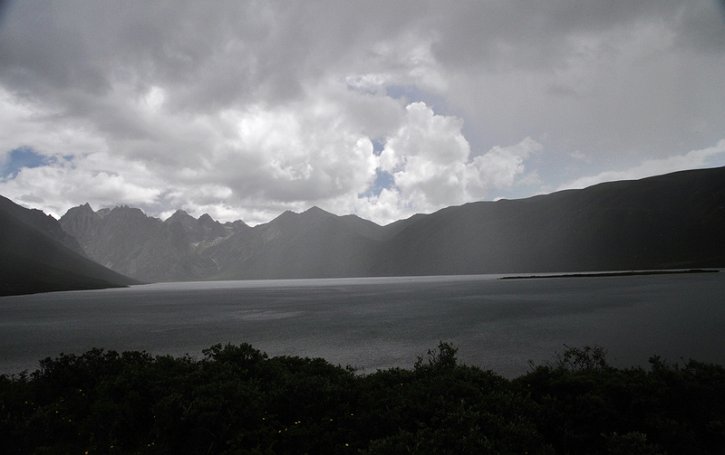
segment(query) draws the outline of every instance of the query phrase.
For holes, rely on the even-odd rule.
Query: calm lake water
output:
[[[201,356],[201,350],[213,344],[248,342],[271,355],[285,354],[325,358],[335,364],[350,365],[366,372],[394,366],[407,367],[442,339],[458,345],[460,360],[512,376],[527,372],[530,361],[547,362],[565,346],[601,345],[608,350],[611,362],[620,366],[643,364],[655,353],[672,360],[687,358],[725,363],[725,272],[704,274],[519,280],[498,280],[499,276],[478,276],[162,283],[110,290],[62,292],[0,298],[0,372],[9,373],[36,368],[38,359],[63,353],[81,353],[93,347]]]

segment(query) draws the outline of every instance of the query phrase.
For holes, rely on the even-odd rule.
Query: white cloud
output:
[[[368,207],[361,210],[373,219],[387,221],[419,212],[430,212],[443,207],[483,199],[490,189],[510,187],[524,171],[524,161],[533,153],[542,149],[542,145],[528,137],[517,144],[505,147],[495,146],[483,155],[472,157],[470,145],[462,133],[463,123],[459,118],[435,114],[425,103],[417,102],[407,106],[405,120],[397,131],[389,138],[380,156],[380,169],[393,175],[395,188],[385,189],[376,197],[367,198]]]
[[[510,187],[514,184],[516,177],[524,173],[524,161],[532,154],[542,150],[544,146],[527,136],[517,144],[505,147],[495,146],[483,155],[474,159],[472,168],[474,172],[472,183],[479,193],[483,193],[488,188],[505,188]]]
[[[119,173],[94,169],[81,160],[81,166],[75,166],[73,162],[62,160],[47,166],[21,169],[14,179],[0,182],[0,193],[20,203],[33,207],[41,207],[49,214],[58,217],[79,201],[89,202],[96,206],[104,206],[109,201],[116,201],[116,203],[144,207],[158,198],[162,191],[158,186],[154,185],[153,179],[139,179],[138,175],[129,172]]]
[[[463,201],[466,197],[466,163],[470,154],[470,146],[461,131],[462,122],[459,118],[437,115],[422,102],[407,105],[405,121],[394,135],[389,138],[380,156],[381,169],[392,174],[398,191],[400,208],[415,211],[430,211],[448,204]]]
[[[646,160],[634,167],[625,170],[615,171],[605,171],[595,175],[582,177],[560,186],[558,190],[567,189],[580,189],[603,182],[621,180],[630,180],[674,172],[680,170],[701,168],[714,165],[712,158],[725,159],[725,138],[713,146],[703,149],[693,150],[681,155],[676,155],[664,158]]]
[[[24,169],[14,178],[0,182],[0,193],[45,210],[57,216],[73,205],[90,201],[94,207],[122,204],[139,206],[152,215],[160,215],[176,208],[185,208],[194,213],[207,212],[224,220],[242,218],[251,224],[267,221],[287,209],[303,209],[312,204],[343,198],[355,198],[371,186],[378,163],[370,137],[383,136],[396,125],[405,111],[396,101],[386,98],[377,103],[369,100],[370,95],[324,86],[310,88],[310,95],[291,106],[250,105],[245,109],[227,109],[215,114],[158,113],[164,101],[161,89],[152,89],[140,100],[129,97],[124,108],[157,127],[149,136],[107,136],[108,142],[100,139],[97,131],[81,122],[59,119],[55,132],[46,133],[47,123],[27,120],[47,117],[41,105],[24,105],[7,93],[2,100],[11,120],[21,127],[9,130],[3,145],[6,151],[30,143],[49,147],[36,151],[61,158],[42,168]],[[60,140],[59,132],[74,140],[75,144]],[[81,124],[71,131],[65,124]],[[77,142],[84,147],[73,147]]]
[[[335,87],[312,87],[308,97],[292,106],[279,107],[259,105],[196,116],[166,114],[154,136],[137,138],[111,137],[111,142],[101,141],[90,127],[83,130],[85,134],[72,136],[85,142],[83,151],[55,160],[43,167],[22,170],[13,178],[0,182],[0,193],[20,202],[43,209],[56,216],[84,201],[98,207],[121,204],[138,206],[151,215],[164,216],[179,207],[197,215],[208,213],[224,222],[240,218],[251,224],[268,221],[284,210],[303,210],[314,203],[336,213],[356,213],[383,224],[419,212],[429,212],[446,206],[482,199],[490,189],[510,187],[524,171],[524,160],[542,146],[528,137],[513,146],[491,148],[487,153],[473,157],[469,143],[462,133],[463,121],[455,117],[435,114],[427,104],[418,101],[403,108],[398,102],[381,94],[373,95]],[[153,118],[163,99],[161,92],[152,88],[141,104],[129,98],[130,109]],[[394,184],[375,195],[360,196],[372,186],[377,169],[393,174]],[[385,148],[379,156],[374,153],[372,139],[385,136]],[[208,144],[212,149],[201,155],[193,147]],[[175,153],[166,153],[164,147],[176,143]],[[27,111],[26,117],[36,116],[42,108]],[[148,98],[154,99],[154,109],[148,110]],[[178,129],[180,133],[170,140],[170,132]]]
[[[243,111],[228,111],[224,117],[228,132],[225,144],[210,157],[210,167],[207,178],[222,182],[234,190],[239,197],[255,196],[272,203],[287,203],[322,200],[365,191],[375,174],[376,162],[371,141],[360,126],[349,122],[341,107],[323,96],[317,99],[311,97],[292,107],[282,108],[255,106]]]

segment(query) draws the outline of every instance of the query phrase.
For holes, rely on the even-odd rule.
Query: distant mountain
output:
[[[377,249],[382,232],[380,226],[354,216],[337,216],[315,207],[301,213],[285,212],[271,222],[240,232],[206,250],[204,255],[213,259],[220,266],[220,272],[213,277],[227,279],[260,278],[299,278],[361,276],[368,274],[374,257],[371,253]]]
[[[374,275],[421,275],[447,273],[462,274],[525,272],[556,272],[662,268],[721,267],[725,265],[725,168],[681,172],[639,180],[604,183],[581,190],[570,190],[524,199],[474,203],[453,207],[403,223],[396,235],[384,244],[375,262]]]
[[[268,223],[250,227],[241,222],[220,224],[207,215],[197,219],[181,211],[164,221],[145,216],[140,210],[124,207],[94,211],[87,205],[74,208],[61,218],[63,228],[78,240],[89,257],[120,272],[146,281],[169,280],[421,275],[533,272],[564,272],[627,269],[705,267],[725,267],[725,168],[681,172],[639,180],[606,183],[580,190],[569,190],[525,199],[471,203],[381,226],[353,215],[337,216],[314,207],[302,213],[286,212]]]
[[[164,221],[145,215],[140,209],[124,206],[95,211],[87,204],[70,209],[59,221],[64,230],[77,239],[88,256],[103,265],[126,275],[145,281],[166,281],[207,279],[221,272],[212,257],[202,254],[204,250],[235,233],[251,229],[246,224],[239,222],[222,225],[206,214],[197,219],[180,210]]]
[[[5,198],[0,196],[0,295],[9,295],[64,290],[118,287],[137,282],[99,265],[84,256],[82,250],[77,241],[63,230],[55,219],[37,210],[30,210],[22,207]]]

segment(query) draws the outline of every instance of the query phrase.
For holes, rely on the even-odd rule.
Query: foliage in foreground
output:
[[[608,365],[601,348],[570,348],[552,364],[539,366],[513,381],[486,370],[456,363],[456,348],[443,343],[416,362],[412,370],[390,369],[363,376],[320,359],[269,357],[247,344],[210,347],[201,360],[98,350],[41,361],[40,369],[28,375],[0,376],[0,453],[311,453],[358,453],[381,454],[414,453],[485,454],[489,453],[598,454],[722,453],[725,446],[725,368],[693,361],[680,366],[652,358],[648,369],[617,369]]]

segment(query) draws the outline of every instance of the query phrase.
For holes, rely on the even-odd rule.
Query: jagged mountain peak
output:
[[[305,218],[326,216],[337,217],[337,215],[326,211],[322,209],[317,206],[313,206],[301,212],[295,212],[291,210],[286,210],[277,217],[270,222],[271,223],[280,220],[287,220],[299,218]]]
[[[125,220],[125,222],[131,222],[131,221],[144,223],[151,222],[160,222],[160,220],[146,215],[141,209],[124,205],[120,206],[117,206],[111,209],[103,217],[110,219],[118,219]]]
[[[241,220],[233,220],[235,221],[227,222],[223,223],[223,225],[228,226],[245,226],[249,227],[249,225],[243,221]]]
[[[333,214],[322,209],[317,206],[313,206],[303,212],[302,213],[302,214],[313,215],[331,215],[335,216]]]
[[[271,221],[259,226],[281,226],[312,225],[323,220],[341,219],[341,217],[326,211],[316,206],[314,206],[304,211],[299,213],[289,210],[287,210]]]
[[[177,209],[172,216],[172,217],[176,216],[180,216],[189,217],[193,218],[193,216],[189,214],[189,213],[182,209]]]
[[[96,212],[92,208],[88,202],[71,208],[67,210],[65,216],[73,216],[94,215]]]
[[[125,205],[120,205],[116,206],[111,209],[111,213],[129,213],[140,214],[144,216],[144,218],[148,216],[139,208],[129,206],[124,204]]]
[[[183,223],[187,223],[191,222],[194,223],[198,220],[184,210],[178,209],[164,222],[169,223],[179,222]]]

